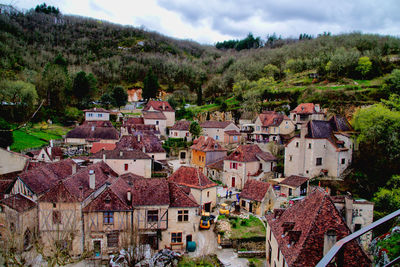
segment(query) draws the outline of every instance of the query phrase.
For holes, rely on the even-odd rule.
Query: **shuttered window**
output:
[[[118,247],[119,241],[119,232],[115,232],[107,234],[107,246],[110,247]]]

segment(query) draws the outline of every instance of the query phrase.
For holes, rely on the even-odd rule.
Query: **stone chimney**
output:
[[[89,188],[94,190],[95,188],[95,174],[94,170],[90,170],[89,173]]]
[[[123,150],[119,151],[119,156],[122,157],[123,157],[123,151],[121,151]]]
[[[132,200],[131,189],[128,189],[127,194],[127,199],[128,203],[131,203]]]
[[[337,239],[337,234],[336,230],[333,229],[329,229],[324,235],[324,242],[323,255],[325,256],[329,251],[335,244]]]
[[[145,153],[146,153],[145,145],[143,145],[142,148],[142,152]]]
[[[104,163],[106,159],[106,154],[103,150],[102,159]]]
[[[321,110],[320,109],[320,105],[319,104],[315,104],[314,107],[314,108],[316,112],[320,112]]]
[[[353,216],[353,199],[349,197],[346,196],[345,199],[345,218],[347,226],[351,229],[351,227]]]
[[[53,147],[53,140],[51,138],[50,143],[50,147]]]
[[[95,130],[95,126],[91,126],[91,131],[94,131]]]
[[[308,132],[308,124],[306,123],[307,124],[303,124],[301,125],[300,134],[300,138],[303,139],[304,139]]]
[[[75,174],[77,170],[77,165],[76,164],[72,164],[72,174]]]
[[[141,135],[139,133],[137,136],[137,141],[140,142],[141,142]]]
[[[162,109],[165,110],[165,102],[163,102],[162,105]]]

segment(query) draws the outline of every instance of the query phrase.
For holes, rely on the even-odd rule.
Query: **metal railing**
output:
[[[400,209],[382,218],[363,228],[345,237],[337,242],[329,251],[319,262],[316,266],[319,267],[324,267],[328,265],[336,255],[337,266],[344,266],[344,250],[343,246],[347,243],[361,236],[370,231],[376,227],[391,220],[396,217],[400,216]],[[399,257],[384,266],[391,266],[396,263],[400,262],[400,257]]]

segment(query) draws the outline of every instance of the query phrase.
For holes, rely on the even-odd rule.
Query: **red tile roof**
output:
[[[98,143],[96,142],[92,144],[92,149],[91,147],[90,153],[96,153],[102,150],[114,150],[116,148],[116,144],[110,143]]]
[[[145,153],[164,153],[166,152],[162,146],[162,144],[160,140],[157,136],[149,134],[141,134],[137,133],[136,135],[130,135],[122,136],[120,140],[116,145],[117,150],[118,149],[131,150],[139,150],[143,151],[143,146],[145,149]],[[140,142],[139,140],[140,137]]]
[[[76,128],[72,130],[67,133],[66,138],[76,138],[90,140],[100,140],[104,139],[109,140],[118,140],[119,138],[119,134],[117,130],[113,127],[102,127],[91,125],[92,124],[88,122],[84,124],[76,127]],[[105,122],[100,122],[103,123]]]
[[[77,164],[70,159],[64,160],[49,164],[45,164],[37,168],[21,173],[19,177],[28,188],[34,193],[39,195],[47,191],[59,181],[67,177],[72,174],[72,166]]]
[[[193,141],[193,145],[190,147],[193,149],[205,152],[214,151],[226,151],[226,149],[224,148],[219,144],[211,137],[200,136],[199,138]]]
[[[201,171],[194,167],[182,166],[168,178],[168,181],[176,183],[180,185],[186,186],[199,189],[203,189],[212,187],[217,186],[217,184],[213,182],[204,175]]]
[[[151,108],[149,107],[153,107],[153,109],[164,112],[166,111],[169,112],[174,112],[174,110],[167,101],[160,101],[150,100],[143,109],[145,111],[147,111]]]
[[[23,212],[31,209],[35,207],[36,207],[36,203],[28,198],[21,194],[16,194],[0,201],[0,203],[9,207],[17,211],[18,212]]]
[[[318,113],[315,109],[315,105],[312,103],[300,103],[296,108],[291,111],[291,113],[304,114],[312,114],[323,113],[323,111],[321,109]]]
[[[258,145],[254,144],[251,144],[247,145],[242,145],[238,146],[238,148],[227,157],[226,160],[229,160],[243,162],[248,162],[259,161],[259,157],[265,161],[273,161],[277,159],[274,156],[268,152],[266,152],[262,151]]]
[[[129,173],[122,174],[120,177],[121,178],[129,185],[133,185],[134,181],[137,179],[142,179],[145,177],[132,173],[129,172]]]
[[[138,125],[138,124],[142,125],[144,124],[144,120],[143,117],[131,117],[127,118],[127,119],[123,121],[123,125],[124,127]]]
[[[214,169],[222,171],[223,170],[224,162],[224,161],[226,157],[223,158],[215,162],[211,163],[206,166],[207,167],[211,169]]]
[[[4,195],[9,193],[10,192],[15,180],[13,179],[3,179],[1,180],[0,181],[0,199],[3,199]]]
[[[130,150],[115,148],[117,149],[111,150],[103,150],[98,152],[91,156],[90,157],[90,158],[95,159],[102,159],[104,154],[107,160],[108,159],[151,159],[151,157],[144,153],[140,150]]]
[[[176,121],[174,125],[169,129],[171,130],[188,131],[189,131],[190,126],[191,122],[190,121],[186,121],[182,120],[180,121]]]
[[[296,188],[300,186],[309,180],[309,178],[300,176],[292,175],[286,178],[282,181],[279,183],[281,184]]]
[[[330,197],[320,188],[317,188],[309,195],[286,210],[277,218],[272,215],[266,215],[268,225],[270,226],[273,234],[286,261],[289,266],[314,266],[319,262],[323,255],[324,239],[324,234],[329,230],[333,230],[337,232],[337,241],[351,233],[343,219],[335,207]],[[355,240],[345,246],[344,251],[344,261],[347,266],[370,266],[372,263]],[[288,233],[284,233],[284,225],[290,225],[292,226]],[[298,241],[291,242],[291,237]]]
[[[145,113],[144,113],[143,117],[145,118],[143,119],[150,119],[161,120],[165,120],[167,119],[165,115],[161,112],[155,111],[149,111]]]
[[[132,187],[133,191],[132,192],[132,196],[133,206],[160,205],[170,205],[169,188],[168,183],[166,179],[158,178],[144,178],[142,179],[135,179]]]
[[[227,130],[229,131],[224,131],[224,135],[225,134],[233,136],[240,136],[241,135],[238,131],[234,130]]]
[[[170,182],[169,185],[170,206],[171,207],[183,207],[187,208],[194,207],[199,207],[192,194],[191,193],[187,194],[181,187],[174,183]]]
[[[100,112],[105,113],[109,113],[111,112],[103,108],[95,108],[97,107],[94,108],[83,110],[85,112]]]
[[[279,126],[283,120],[289,120],[289,119],[286,115],[278,113],[277,113],[274,111],[264,111],[263,113],[259,114],[260,122],[261,120],[262,125],[266,127],[275,126]]]
[[[229,125],[234,123],[231,121],[206,121],[202,123],[199,125],[203,128],[218,128],[223,129],[227,127]]]
[[[270,186],[270,184],[262,181],[258,181],[253,179],[248,179],[244,185],[243,189],[240,195],[240,198],[242,198],[256,201],[261,202],[265,196]]]

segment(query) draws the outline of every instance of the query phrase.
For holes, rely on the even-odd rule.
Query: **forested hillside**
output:
[[[254,111],[264,108],[279,108],[293,106],[302,101],[317,101],[327,107],[336,107],[340,104],[362,105],[375,102],[388,97],[389,93],[382,89],[383,77],[399,66],[400,39],[394,37],[354,33],[335,36],[325,33],[315,38],[303,33],[298,39],[283,39],[270,34],[264,39],[250,34],[242,40],[233,40],[217,43],[216,47],[203,45],[190,41],[178,40],[129,26],[122,26],[90,18],[63,15],[54,7],[32,9],[24,13],[8,6],[2,6],[0,17],[0,70],[1,86],[11,92],[21,90],[16,99],[14,94],[1,94],[2,101],[11,104],[1,108],[11,110],[6,119],[13,121],[23,121],[32,109],[45,99],[44,106],[38,115],[41,119],[49,116],[76,117],[77,110],[91,105],[92,101],[99,100],[106,105],[114,104],[111,95],[114,88],[144,87],[144,95],[155,96],[151,88],[146,88],[146,84],[153,84],[166,93],[175,106],[181,103],[203,104],[217,101],[219,108],[230,110],[244,109]],[[228,102],[220,101],[234,95],[235,99]],[[17,99],[30,99],[25,104]],[[145,80],[154,82],[142,84]]]

